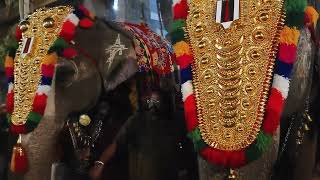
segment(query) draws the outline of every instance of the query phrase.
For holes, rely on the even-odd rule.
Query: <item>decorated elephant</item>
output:
[[[7,125],[11,132],[17,136],[18,141],[13,149],[10,167],[12,172],[18,172],[18,174],[11,173],[8,179],[15,179],[19,178],[36,180],[53,178],[52,163],[60,161],[62,156],[67,154],[61,151],[59,138],[62,132],[66,127],[76,132],[68,134],[78,136],[79,127],[94,125],[96,131],[91,133],[88,141],[71,137],[72,141],[81,141],[82,145],[90,146],[94,145],[93,134],[102,127],[95,123],[95,118],[102,120],[108,115],[113,114],[113,121],[125,122],[133,113],[135,109],[141,110],[141,106],[149,106],[159,101],[158,95],[154,95],[154,91],[162,91],[169,96],[173,85],[171,81],[172,64],[173,58],[166,43],[148,29],[149,37],[154,37],[152,44],[145,44],[144,38],[140,39],[131,28],[147,28],[143,25],[135,27],[131,24],[123,24],[107,22],[95,16],[83,6],[59,6],[55,3],[47,8],[38,9],[19,24],[16,33],[16,43],[9,48],[5,61],[6,74],[8,82],[7,104],[8,120]],[[104,1],[97,1],[100,7],[104,5]],[[165,132],[171,128],[163,127]],[[141,86],[136,86],[135,82],[139,82]],[[164,42],[158,44],[153,41]],[[83,159],[88,159],[87,154]],[[119,123],[118,128],[123,124]]]
[[[317,100],[317,89],[310,95],[313,80],[314,58],[315,46],[318,42],[314,33],[318,18],[318,14],[315,9],[307,5],[307,0],[295,1],[288,0],[280,1],[241,1],[237,0],[215,1],[197,1],[177,0],[173,4],[174,20],[171,35],[178,63],[181,69],[183,98],[185,106],[188,135],[194,143],[195,148],[199,153],[199,175],[201,180],[218,179],[265,179],[278,178],[277,173],[284,174],[281,179],[311,179],[315,156],[315,147],[317,130],[309,131],[314,111],[309,106]],[[282,171],[276,163],[278,156],[280,164],[288,162],[283,157],[284,151],[288,153],[291,159],[296,158],[288,163],[295,169],[282,166],[289,171]],[[302,152],[297,155],[295,148],[297,144],[302,144]],[[260,66],[265,59],[265,66]],[[294,115],[297,120],[290,120]],[[254,100],[255,95],[260,98]],[[251,123],[252,118],[256,123]],[[246,113],[253,110],[256,112]],[[286,18],[282,16],[285,12]],[[280,127],[280,118],[282,122]]]

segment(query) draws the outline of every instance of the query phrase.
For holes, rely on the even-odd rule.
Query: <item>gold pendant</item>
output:
[[[226,30],[222,24],[215,21],[215,13],[217,9],[217,0],[194,0],[189,5],[190,11],[187,21],[187,32],[195,59],[192,69],[193,71],[193,84],[195,91],[200,131],[203,139],[209,146],[221,150],[226,150],[230,151],[239,150],[245,148],[255,140],[262,124],[268,92],[270,86],[275,59],[279,38],[279,33],[283,26],[283,0],[265,1],[267,0],[239,0],[239,17],[230,24]]]

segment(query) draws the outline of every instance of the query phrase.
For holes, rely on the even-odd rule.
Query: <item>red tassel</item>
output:
[[[7,102],[6,106],[7,112],[11,114],[13,112],[14,104],[14,94],[15,93],[11,92],[7,94]]]
[[[41,69],[42,75],[46,77],[51,77],[51,79],[54,75],[55,70],[55,66],[51,64],[49,65],[42,64]]]
[[[6,67],[5,69],[5,73],[6,77],[12,77],[14,73],[14,68],[12,67]]]
[[[193,56],[189,55],[185,55],[187,54],[183,55],[179,57],[176,58],[176,62],[180,67],[182,69],[187,68],[193,61]]]
[[[68,20],[69,21],[64,22],[62,29],[60,33],[60,37],[62,37],[65,41],[69,42],[74,39],[76,27],[73,23]]]
[[[19,42],[22,38],[22,31],[21,31],[19,26],[17,26],[16,28],[15,37],[16,35],[16,40]]]
[[[31,111],[36,112],[40,114],[43,115],[46,107],[47,99],[47,95],[43,94],[42,95],[36,94],[35,98],[34,99],[33,106],[33,110]]]
[[[280,92],[276,89],[272,88],[271,90],[271,94],[269,99],[268,102],[266,109],[265,119],[263,123],[263,129],[266,133],[270,134],[274,134],[279,125],[283,106],[284,104],[284,100]]]
[[[10,132],[13,134],[17,134],[15,135],[20,134],[26,134],[27,131],[26,130],[25,125],[21,125],[17,126],[12,124],[10,126]]]
[[[209,162],[212,164],[218,165],[226,167],[234,168],[238,168],[242,166],[246,163],[245,156],[245,151],[241,150],[242,151],[223,151],[215,149],[208,147],[206,147],[200,152],[203,157]]]
[[[188,15],[188,9],[189,11],[187,0],[181,0],[181,2],[176,4],[173,9],[174,15],[174,20],[179,19],[186,19]]]
[[[13,147],[13,151],[11,160],[10,169],[13,173],[23,173],[27,172],[28,168],[28,164],[27,155],[25,149],[22,147],[21,142],[21,135],[19,135],[18,143]]]
[[[293,64],[293,63],[296,59],[296,55],[297,47],[295,45],[291,44],[290,45],[286,44],[280,44],[279,51],[279,57],[280,61],[284,62],[288,64]]]
[[[79,5],[79,10],[81,10],[84,14],[85,16],[89,17],[90,13],[89,10],[82,5]]]
[[[77,51],[75,49],[71,48],[66,48],[65,50],[64,48],[63,55],[64,57],[68,59],[71,59],[77,56]]]
[[[198,126],[197,113],[196,108],[196,104],[194,95],[190,95],[186,100],[184,104],[185,112],[185,117],[186,121],[187,129],[189,132],[193,130]]]
[[[93,26],[93,22],[89,19],[88,18],[84,18],[80,20],[79,25],[80,27],[88,29],[86,28],[89,28]]]

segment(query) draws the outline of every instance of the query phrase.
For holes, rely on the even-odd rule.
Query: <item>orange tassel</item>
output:
[[[20,134],[18,140],[17,144],[13,147],[12,157],[11,159],[10,170],[14,173],[24,173],[26,172],[28,168],[28,164],[27,157],[25,150],[22,146],[21,141],[21,136]]]

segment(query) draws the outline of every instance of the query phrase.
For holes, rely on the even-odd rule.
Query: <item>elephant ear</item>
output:
[[[110,68],[110,70],[109,74],[105,77],[104,82],[104,86],[108,92],[109,91],[115,89],[117,86],[131,77],[138,71],[137,62],[132,58],[128,58],[126,59],[122,59],[122,61],[117,64],[116,64]]]
[[[138,67],[136,57],[135,50],[133,46],[132,37],[116,24],[111,22],[106,22],[105,26],[106,24],[108,35],[108,40],[103,43],[104,51],[104,56],[100,62],[99,61],[99,66],[102,72],[103,78],[103,83],[106,91],[110,91],[114,89],[119,85],[127,80],[138,72]]]

